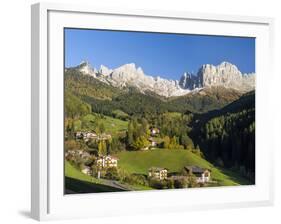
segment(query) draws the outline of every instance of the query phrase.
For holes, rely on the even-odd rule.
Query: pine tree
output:
[[[180,140],[181,146],[182,144],[185,148],[186,149],[190,150],[194,148],[194,145],[192,140],[186,133],[182,135]]]
[[[130,121],[128,124],[127,138],[127,142],[129,146],[132,146],[134,142],[134,127],[132,122]]]
[[[107,153],[107,146],[105,141],[99,141],[98,146],[98,150],[99,156],[105,156]]]

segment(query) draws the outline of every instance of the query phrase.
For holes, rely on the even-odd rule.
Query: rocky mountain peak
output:
[[[113,70],[108,68],[109,67],[107,67],[103,65],[101,65],[99,71],[99,73],[105,76],[107,76],[111,74]]]
[[[138,69],[137,69],[135,64],[133,63],[127,63],[129,64],[125,64],[113,70],[116,72],[118,72],[124,74],[131,74],[131,75],[135,73],[138,73]],[[140,68],[139,72],[141,70],[142,72],[142,70],[140,67],[139,70]]]
[[[77,66],[81,67],[90,66],[90,63],[87,61],[81,61],[79,65]]]
[[[242,74],[236,66],[228,62],[223,62],[216,66],[209,64],[205,64],[200,67],[196,76],[193,76],[185,74],[181,77],[180,84],[183,88],[188,88],[192,90],[197,88],[201,88],[215,86],[222,86],[226,88],[232,88],[244,92],[250,91],[250,90],[254,89],[255,81],[255,75],[251,74],[249,79],[248,74]]]
[[[83,61],[76,67],[74,68],[78,69],[81,73],[88,75],[90,75],[96,77],[96,71],[97,73],[96,69],[92,69],[92,68],[89,62],[87,61]]]

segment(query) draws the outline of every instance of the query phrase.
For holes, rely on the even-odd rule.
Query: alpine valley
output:
[[[163,78],[159,75],[146,75],[142,68],[138,67],[133,63],[126,64],[114,69],[101,65],[99,69],[93,67],[87,62],[82,62],[78,66],[66,68],[64,74],[65,92],[64,96],[65,108],[65,115],[66,189],[68,193],[104,192],[111,191],[158,189],[164,189],[190,187],[201,187],[255,184],[255,73],[242,74],[236,66],[228,62],[223,62],[216,66],[209,64],[202,65],[195,74],[186,71],[178,80],[170,80]],[[205,176],[208,169],[210,180],[204,182],[197,178],[195,171],[193,176],[189,175],[192,170],[203,170]],[[116,165],[106,167],[105,158],[109,160],[116,157]],[[153,176],[157,171],[161,177],[164,167],[167,171],[163,179]]]

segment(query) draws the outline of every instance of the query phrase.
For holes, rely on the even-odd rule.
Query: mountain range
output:
[[[76,70],[85,75],[93,77],[102,82],[117,88],[122,89],[129,87],[134,87],[144,94],[148,92],[156,94],[160,96],[171,97],[181,96],[204,90],[213,87],[222,87],[228,89],[232,89],[239,92],[245,93],[255,89],[255,73],[246,74],[242,74],[236,66],[228,62],[223,62],[217,66],[209,64],[205,64],[201,66],[196,74],[186,72],[181,76],[179,80],[170,80],[156,76],[146,75],[141,67],[136,67],[135,63],[126,64],[114,69],[110,69],[103,65],[101,65],[99,69],[93,68],[91,66],[88,62],[83,61],[76,67],[67,68],[66,70]]]

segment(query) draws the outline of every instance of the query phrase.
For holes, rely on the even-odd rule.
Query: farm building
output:
[[[196,166],[185,166],[184,169],[186,171],[187,175],[194,175],[196,178],[196,182],[199,183],[206,183],[210,181],[211,177],[211,171],[208,169],[203,168]]]

